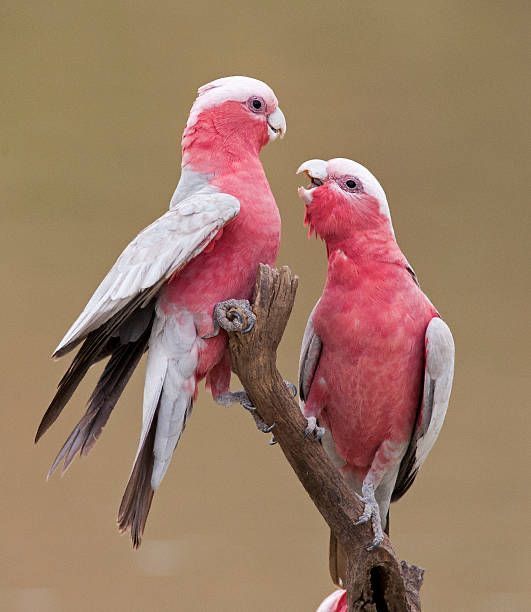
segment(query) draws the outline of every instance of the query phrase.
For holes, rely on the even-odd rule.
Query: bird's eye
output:
[[[265,108],[265,103],[263,99],[259,97],[251,97],[247,102],[249,109],[253,112],[257,113],[262,112]]]
[[[352,192],[357,191],[361,188],[358,182],[353,178],[349,177],[345,179],[339,183],[344,190]]]

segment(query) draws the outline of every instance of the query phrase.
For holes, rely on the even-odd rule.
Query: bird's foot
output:
[[[364,505],[364,509],[363,512],[358,519],[355,524],[358,525],[368,522],[370,520],[374,537],[371,544],[367,548],[368,552],[381,545],[384,539],[384,533],[382,528],[379,507],[374,494],[374,488],[372,484],[363,484],[362,489],[362,495],[356,495]]]
[[[304,435],[306,438],[310,438],[316,441],[320,441],[324,435],[326,430],[322,427],[318,426],[316,417],[308,417],[307,420],[307,427],[305,428]]]
[[[237,331],[241,333],[247,333],[252,330],[256,322],[256,317],[251,308],[250,302],[247,300],[230,299],[217,303],[214,309],[213,315],[215,328],[218,325],[225,330],[231,332]]]
[[[252,403],[246,392],[243,390],[232,392],[228,391],[219,395],[215,398],[217,403],[224,406],[228,406],[234,403],[238,403],[250,413],[255,421],[258,430],[264,433],[269,433],[275,428],[275,423],[269,425],[256,413],[256,408]],[[289,391],[294,398],[297,394],[297,389],[295,385],[288,381],[284,381]],[[273,434],[269,444],[274,446],[277,442]]]
[[[230,392],[226,392],[220,395],[216,399],[217,403],[226,406],[234,403],[238,403],[252,415],[258,430],[264,433],[270,433],[275,426],[275,423],[269,425],[257,414],[255,405],[253,405],[246,392],[242,390],[243,391]]]

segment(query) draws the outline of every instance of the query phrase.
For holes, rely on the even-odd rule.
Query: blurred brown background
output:
[[[528,2],[221,2],[8,2],[0,2],[1,89],[1,229],[2,318],[1,393],[0,610],[17,611],[311,611],[332,588],[327,571],[327,529],[277,448],[269,447],[242,410],[218,408],[203,391],[169,473],[155,499],[142,549],[136,553],[115,528],[116,511],[136,449],[140,423],[143,368],[134,377],[90,458],[75,463],[64,479],[43,480],[50,462],[83,409],[97,372],[83,385],[57,425],[35,449],[32,442],[35,428],[68,361],[53,363],[48,356],[117,255],[138,230],[164,211],[179,175],[178,141],[198,86],[220,75],[247,74],[272,84],[288,120],[288,138],[267,148],[262,157],[283,217],[283,245],[279,261],[293,267],[302,276],[298,299],[278,359],[285,378],[296,379],[299,343],[308,314],[321,289],[326,268],[323,245],[306,239],[294,170],[301,161],[314,157],[350,156],[371,168],[386,188],[400,244],[417,271],[424,288],[453,329],[458,350],[455,387],[446,425],[437,445],[411,492],[392,511],[393,540],[401,556],[428,568],[423,596],[426,611],[497,611],[529,609],[529,381],[525,384],[529,356],[528,269],[529,206],[527,200],[530,134],[525,119],[531,93],[525,41],[531,14]]]

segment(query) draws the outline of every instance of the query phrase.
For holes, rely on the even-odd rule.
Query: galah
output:
[[[454,343],[450,330],[419,286],[415,273],[397,244],[385,193],[376,178],[363,165],[342,157],[326,161],[315,159],[303,163],[297,171],[310,177],[310,186],[299,188],[299,195],[305,205],[305,222],[312,232],[326,242],[328,269],[324,290],[309,318],[302,344],[299,375],[301,409],[308,422],[308,432],[320,438],[324,448],[353,491],[361,497],[364,507],[359,523],[371,521],[374,537],[371,547],[378,546],[383,540],[391,501],[397,500],[408,490],[436,440],[444,420],[450,396],[454,366]],[[332,576],[337,584],[344,568],[341,552],[332,534],[330,563]]]
[[[246,76],[223,77],[199,88],[182,137],[182,172],[167,212],[146,228],[126,247],[54,352],[54,357],[61,357],[82,343],[39,426],[35,441],[53,424],[92,364],[109,357],[84,414],[55,459],[50,474],[62,462],[65,470],[77,454],[84,455],[93,447],[123,390],[144,352],[148,350],[143,403],[143,419],[140,440],[133,468],[120,507],[118,521],[121,531],[130,529],[134,547],[139,545],[154,492],[162,481],[197,396],[199,382],[204,378],[214,398],[227,402],[231,371],[226,334],[212,322],[215,304],[233,298],[250,300],[259,263],[274,263],[279,248],[280,215],[259,157],[262,147],[286,132],[286,121],[272,89],[263,82]]]

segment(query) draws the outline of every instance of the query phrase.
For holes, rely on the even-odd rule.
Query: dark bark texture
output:
[[[262,420],[269,424],[275,424],[273,431],[275,439],[313,502],[342,546],[347,556],[347,576],[348,612],[361,610],[380,612],[408,611],[415,612],[420,611],[419,591],[422,584],[423,570],[397,559],[388,537],[377,550],[368,551],[367,546],[373,540],[370,522],[356,527],[355,523],[362,511],[362,504],[349,489],[319,443],[304,437],[306,422],[276,366],[276,352],[292,309],[299,279],[286,267],[277,270],[261,264],[257,278],[253,308],[256,320],[251,331],[245,334],[234,330],[247,328],[249,318],[243,306],[226,306],[221,326],[228,331],[232,366]]]

